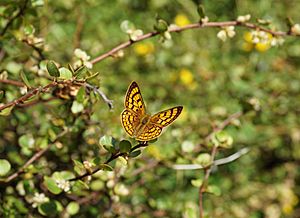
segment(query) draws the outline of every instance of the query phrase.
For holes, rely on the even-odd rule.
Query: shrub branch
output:
[[[230,26],[241,26],[250,29],[258,30],[266,32],[271,34],[274,36],[288,36],[293,35],[293,34],[289,31],[286,32],[282,31],[274,31],[260,26],[253,23],[244,23],[236,21],[226,21],[224,22],[217,22],[199,23],[195,23],[187,25],[183,27],[174,27],[167,31],[172,32],[180,32],[191,29],[197,29],[209,27],[216,27],[218,28]],[[128,47],[137,42],[147,39],[161,34],[157,31],[153,31],[140,36],[134,41],[133,40],[129,40],[121,44],[107,52],[91,60],[91,63],[95,64],[111,56],[113,57],[114,54],[123,49]],[[298,35],[294,35],[295,36],[300,36]]]

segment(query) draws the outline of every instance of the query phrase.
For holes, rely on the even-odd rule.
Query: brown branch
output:
[[[205,168],[204,173],[205,171],[205,175],[201,185],[199,188],[199,218],[203,218],[204,217],[203,214],[204,213],[203,208],[203,195],[206,190],[208,184],[208,180],[213,166],[214,165],[212,164],[207,168]],[[211,164],[212,162],[213,163],[217,152],[217,146],[215,146],[212,148],[211,155]]]
[[[204,169],[204,174],[205,172],[204,178],[200,187],[199,188],[199,217],[202,218],[204,217],[203,202],[203,195],[206,190],[208,184],[208,180],[211,173],[212,168],[214,165],[215,158],[217,151],[217,146],[213,146],[211,153],[211,164],[209,167],[205,168]],[[215,133],[222,130],[232,122],[232,120],[236,119],[243,115],[243,113],[241,112],[237,112],[233,114],[232,114],[213,130],[210,134],[205,137],[205,143],[207,143]]]
[[[31,101],[27,103],[17,105],[17,106],[22,108],[29,107],[35,105],[39,103],[44,103],[57,99],[57,97],[51,97],[47,99],[39,99],[32,101]]]
[[[32,89],[31,91],[19,98],[15,100],[5,104],[1,106],[0,107],[0,111],[1,111],[6,108],[13,107],[21,103],[22,103],[27,100],[34,96],[39,94],[40,93],[50,92],[48,91],[53,87],[57,86],[60,83],[64,83],[62,82],[58,82],[54,81],[49,84],[43,87],[40,87]]]
[[[37,52],[39,56],[38,58],[35,58],[41,61],[46,59],[45,55],[43,53],[43,49],[40,48],[33,43],[27,40],[28,39],[23,39],[22,41],[27,45]]]
[[[29,0],[26,0],[22,6],[21,6],[19,11],[15,16],[11,17],[7,23],[6,24],[2,31],[1,30],[0,36],[3,36],[11,25],[13,24],[14,20],[23,15],[25,10],[26,10],[27,4]]]
[[[222,130],[227,126],[234,120],[240,117],[244,113],[240,112],[237,112],[231,115],[219,125],[215,128],[213,130],[210,134],[206,136],[204,140],[205,140],[206,144],[208,142],[215,133]]]
[[[195,23],[187,25],[183,27],[175,27],[170,29],[169,32],[180,32],[191,29],[194,29],[210,27],[217,27],[217,28],[229,26],[242,26],[251,29],[258,30],[270,33],[274,36],[287,36],[291,35],[296,36],[300,36],[300,35],[293,35],[290,31],[286,32],[282,31],[274,31],[257,25],[252,23],[243,23],[236,21],[227,21],[223,22],[210,22],[201,24],[199,23]],[[134,40],[129,40],[121,44],[107,52],[91,60],[91,63],[94,64],[99,62],[111,56],[112,56],[119,51],[130,46],[135,43],[155,36],[159,35],[160,33],[156,31],[152,32],[150,32],[143,35],[137,38],[137,40],[133,41]]]
[[[70,181],[74,181],[82,179],[88,176],[90,176],[96,173],[102,169],[103,168],[97,168],[91,172],[88,171],[82,175],[76,177],[69,180]],[[127,153],[122,153],[118,152],[116,153],[111,155],[111,156],[107,161],[106,160],[104,164],[107,164],[111,162],[121,156],[127,156]],[[140,143],[133,147],[131,149],[129,153],[130,153],[138,149],[138,148],[145,147],[149,144],[146,142],[140,142]]]
[[[10,182],[19,176],[24,173],[26,168],[41,157],[42,156],[43,156],[45,152],[47,152],[56,141],[63,136],[68,132],[68,129],[66,129],[60,133],[52,143],[51,143],[45,148],[41,150],[36,153],[22,166],[14,173],[2,181],[2,179],[0,182],[8,183]]]
[[[0,79],[0,83],[3,83],[12,85],[20,87],[24,87],[27,86],[23,83],[18,81],[5,79]]]

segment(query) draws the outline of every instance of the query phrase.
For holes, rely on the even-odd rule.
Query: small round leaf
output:
[[[10,171],[11,167],[10,163],[5,159],[0,159],[0,176],[4,176],[5,175]]]
[[[78,213],[80,208],[79,204],[76,202],[71,202],[67,205],[66,209],[67,211],[70,215],[74,215]]]

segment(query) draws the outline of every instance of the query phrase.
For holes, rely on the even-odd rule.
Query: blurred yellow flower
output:
[[[186,25],[190,24],[190,20],[188,19],[186,15],[182,14],[178,14],[178,16],[177,14],[174,20],[175,24],[180,27],[186,26]]]
[[[139,43],[134,46],[134,50],[136,54],[143,56],[147,55],[148,54],[153,53],[154,49],[154,45],[150,42],[146,42],[142,43]]]
[[[292,214],[293,210],[293,207],[289,204],[285,204],[282,206],[282,210],[284,214],[288,215]]]
[[[179,73],[180,80],[182,83],[183,84],[187,87],[192,90],[196,88],[196,85],[193,74],[192,73],[190,70],[183,68],[185,69],[181,69]]]
[[[252,31],[250,32],[246,32],[243,37],[245,41],[246,42],[242,45],[242,49],[245,51],[250,52],[254,47],[257,51],[261,52],[264,52],[271,48],[272,46],[276,46],[278,44],[282,44],[278,39],[274,37],[269,33],[268,33],[261,31]]]
[[[269,42],[264,42],[266,43],[260,42],[255,45],[255,49],[260,52],[264,52],[270,48],[271,46]]]
[[[247,42],[252,43],[252,36],[251,32],[245,32],[243,36],[244,40]]]

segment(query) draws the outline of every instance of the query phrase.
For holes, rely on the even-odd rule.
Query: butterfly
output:
[[[127,91],[124,104],[125,108],[121,114],[121,122],[125,130],[129,135],[139,141],[150,141],[160,136],[162,129],[170,124],[179,116],[182,111],[183,107],[181,106],[177,106],[157,113],[151,116],[150,114],[146,113],[146,109],[143,100],[140,89],[136,82],[133,81],[129,87]]]

